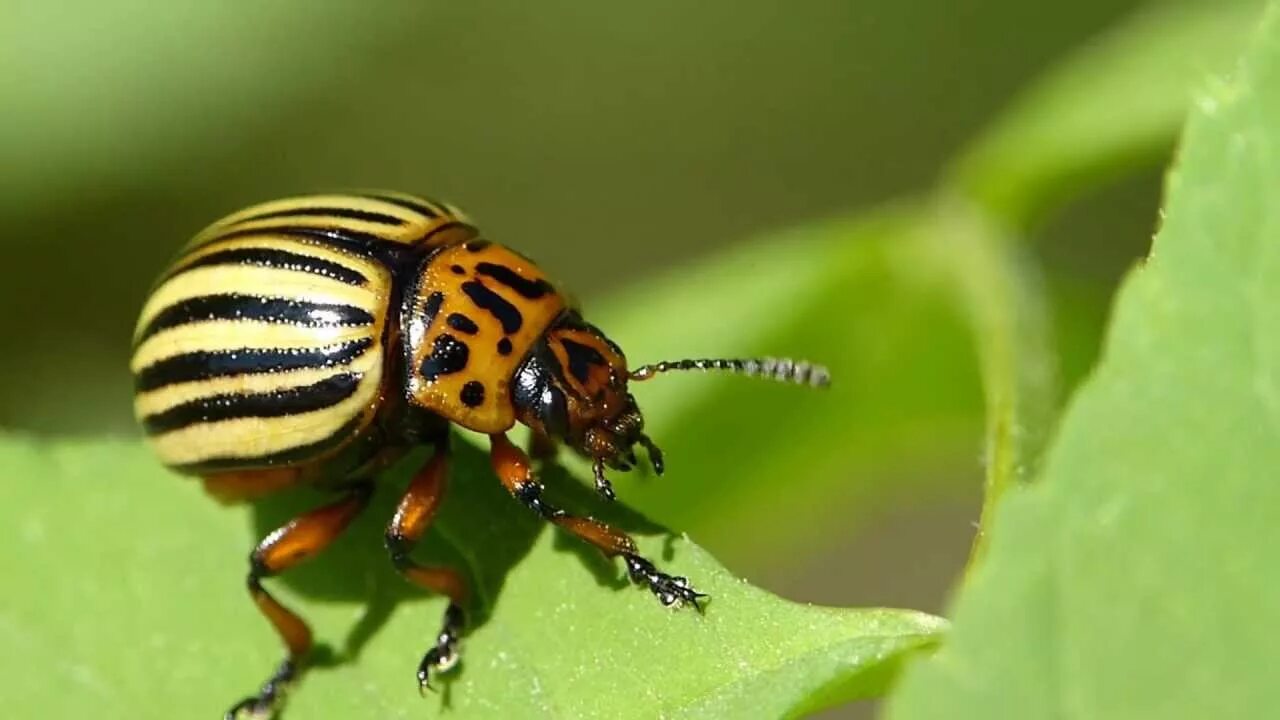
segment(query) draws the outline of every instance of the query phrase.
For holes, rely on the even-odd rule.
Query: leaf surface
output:
[[[1147,265],[1131,274],[1119,296],[1102,360],[1094,376],[1075,397],[1046,462],[1043,482],[1007,500],[997,513],[997,532],[987,561],[958,599],[954,632],[943,652],[909,672],[889,716],[898,720],[986,718],[1142,718],[1270,717],[1276,707],[1273,672],[1276,649],[1269,629],[1280,626],[1280,587],[1273,550],[1280,544],[1280,486],[1274,479],[1280,456],[1280,266],[1280,213],[1274,198],[1280,173],[1280,15],[1273,6],[1239,68],[1199,92],[1168,191],[1164,222]]]
[[[381,529],[398,498],[385,486],[372,507],[327,553],[268,585],[313,622],[328,650],[291,699],[289,716],[312,718],[429,717],[449,708],[448,717],[696,717],[732,711],[736,717],[779,717],[799,708],[880,694],[903,654],[935,643],[944,622],[912,611],[820,608],[789,603],[734,578],[697,546],[617,507],[596,514],[641,536],[640,547],[662,567],[690,578],[713,597],[705,613],[664,609],[650,594],[626,583],[621,568],[578,542],[550,531],[502,491],[479,451],[462,442],[449,497],[419,557],[464,567],[476,586],[475,630],[465,643],[463,663],[439,694],[419,699],[413,671],[439,624],[443,601],[416,593],[391,570],[381,547]],[[126,718],[211,717],[262,681],[282,650],[243,592],[249,542],[321,500],[316,492],[288,493],[252,510],[218,508],[192,482],[161,470],[147,449],[133,442],[40,443],[12,437],[0,440],[0,462],[7,480],[0,491],[0,524],[7,549],[0,570],[14,581],[0,605],[1,672],[13,681],[5,702],[14,716]],[[549,470],[550,496],[570,507],[599,508],[581,482]]]
[[[1021,230],[1032,220],[1068,200],[1079,191],[1162,158],[1186,116],[1195,83],[1212,72],[1225,68],[1237,52],[1241,41],[1256,20],[1262,4],[1256,0],[1224,0],[1220,2],[1156,2],[1100,35],[1029,87],[953,165],[949,182],[970,195],[993,216]]]

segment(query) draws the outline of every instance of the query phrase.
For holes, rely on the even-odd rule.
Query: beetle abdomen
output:
[[[302,464],[337,451],[368,425],[377,407],[384,366],[383,332],[391,290],[390,272],[377,261],[322,240],[266,230],[259,233],[239,233],[195,247],[178,260],[153,291],[138,320],[131,369],[135,380],[135,412],[164,463],[183,471],[200,472]]]

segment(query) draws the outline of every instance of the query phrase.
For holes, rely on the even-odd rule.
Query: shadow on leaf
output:
[[[412,556],[423,564],[455,567],[466,575],[473,591],[468,613],[468,634],[483,626],[491,617],[509,572],[526,556],[548,524],[513,500],[503,489],[489,466],[487,454],[462,438],[455,438],[454,455],[447,492],[437,517]],[[394,571],[383,544],[383,533],[413,472],[429,457],[429,450],[416,451],[378,478],[375,493],[366,511],[323,554],[267,582],[285,586],[308,600],[363,603],[366,611],[348,632],[341,651],[318,645],[313,658],[313,667],[328,667],[357,660],[365,646],[383,628],[400,602],[440,599],[409,584]],[[671,533],[620,503],[608,503],[558,464],[550,463],[539,468],[550,501],[575,514],[593,516],[633,535],[654,535]],[[306,488],[270,496],[254,505],[252,515],[254,543],[301,514],[332,500],[332,493]],[[576,555],[601,586],[623,590],[630,584],[618,563],[569,533],[558,533],[554,549]],[[424,621],[420,650],[426,650],[439,617],[432,611]],[[458,672],[444,676],[443,704],[448,707],[449,683],[465,670],[465,659]],[[295,609],[306,618],[306,605],[294,602]]]

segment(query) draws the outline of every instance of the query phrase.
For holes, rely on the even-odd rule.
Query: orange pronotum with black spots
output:
[[[604,469],[629,470],[638,463],[634,447],[643,447],[656,471],[662,472],[662,455],[643,430],[643,417],[627,385],[670,370],[716,369],[811,385],[826,385],[826,369],[803,362],[768,358],[667,360],[629,370],[622,350],[583,318],[532,261],[507,248],[485,241],[463,213],[449,204],[398,193],[313,195],[270,202],[236,212],[198,233],[153,289],[137,320],[132,361],[136,414],[161,460],[176,470],[201,477],[210,493],[224,501],[245,500],[306,482],[333,492],[336,499],[269,534],[252,553],[247,583],[254,602],[277,630],[289,653],[260,691],[233,706],[226,717],[271,715],[301,668],[313,641],[307,624],[266,592],[260,581],[319,553],[367,506],[376,473],[416,444],[430,444],[436,452],[412,480],[386,530],[386,544],[392,562],[410,582],[451,598],[440,631],[417,667],[420,685],[455,664],[468,594],[464,577],[450,568],[420,566],[410,555],[430,525],[448,480],[449,423],[490,435],[492,469],[514,497],[558,526],[625,562],[630,578],[650,589],[664,605],[695,604],[701,596],[685,579],[664,574],[640,555],[630,537],[598,521],[568,515],[544,500],[528,456],[504,436],[517,422],[531,427],[536,448],[551,449],[561,443],[592,460],[597,490],[608,499],[615,497]]]

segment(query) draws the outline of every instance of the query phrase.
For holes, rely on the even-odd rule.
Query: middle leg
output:
[[[598,548],[608,557],[622,557],[632,580],[648,587],[664,606],[688,603],[701,610],[698,599],[707,596],[696,591],[685,577],[672,576],[657,570],[653,563],[639,555],[635,543],[628,535],[593,518],[573,516],[543,500],[543,486],[534,478],[529,457],[502,433],[491,435],[491,463],[496,474],[510,494],[546,519]]]
[[[420,565],[409,556],[429,526],[444,496],[449,464],[448,437],[437,442],[431,459],[413,478],[386,531],[385,542],[393,564],[408,581],[422,588],[445,595],[451,600],[445,611],[441,628],[432,647],[425,653],[418,667],[417,676],[420,692],[429,689],[430,672],[447,672],[459,660],[458,643],[465,624],[464,606],[468,595],[466,580],[453,568]]]

